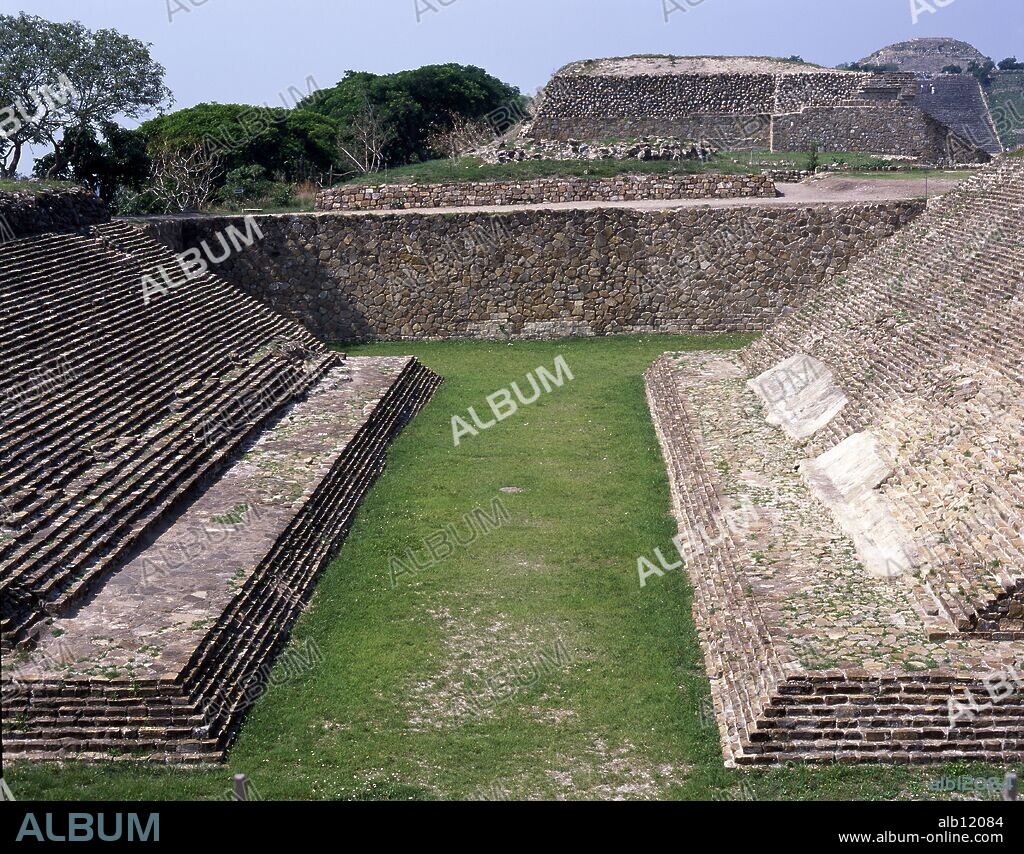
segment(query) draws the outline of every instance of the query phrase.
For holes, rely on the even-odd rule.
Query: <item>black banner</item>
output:
[[[462,836],[481,823],[505,843],[515,839],[578,844],[591,836],[606,843],[608,828],[601,819],[616,819],[614,827],[647,837],[659,831],[682,845],[715,839],[730,847],[744,843],[791,845],[794,841],[817,845],[949,844],[978,849],[1009,845],[1020,851],[1024,808],[1014,802],[924,802],[845,803],[837,802],[585,803],[448,803],[262,802],[86,803],[7,802],[0,804],[0,837],[7,852],[18,846],[74,844],[75,848],[161,845],[185,851],[190,847],[257,845],[333,840],[339,847],[354,829],[390,846],[405,841],[415,844]]]

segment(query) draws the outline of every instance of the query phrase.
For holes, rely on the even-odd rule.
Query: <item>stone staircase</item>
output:
[[[727,764],[775,764],[788,761],[858,762],[1019,761],[1024,755],[1024,267],[1024,159],[1003,157],[940,200],[910,226],[834,280],[738,355],[715,353],[666,354],[647,374],[648,398],[669,472],[673,501]]]
[[[146,307],[142,298],[142,276],[175,260],[169,252],[126,225],[98,226],[99,240],[77,235],[45,235],[0,246],[0,354],[4,398],[12,401],[0,426],[0,499],[6,507],[5,535],[0,540],[0,594],[3,598],[2,637],[6,647],[24,640],[33,625],[46,616],[63,612],[129,553],[133,543],[215,472],[246,437],[291,398],[304,392],[338,359],[299,326],[276,315],[212,275],[200,278]]]
[[[3,745],[6,758],[204,761],[223,757],[253,699],[253,685],[266,676],[311,595],[315,580],[340,546],[367,489],[382,471],[389,444],[441,381],[412,358],[344,359],[304,330],[212,274],[181,283],[146,303],[141,281],[160,269],[179,270],[173,253],[126,223],[108,223],[82,233],[38,235],[0,245],[0,392],[7,403],[0,426],[0,594],[3,600]],[[192,547],[212,535],[210,506],[236,507],[240,496],[267,516],[249,530],[230,530],[232,549]]]
[[[744,355],[753,374],[797,352],[810,354],[830,366],[851,402],[810,445],[811,454],[823,452],[854,433],[873,429],[887,450],[896,471],[884,488],[926,550],[922,576],[956,631],[1024,637],[1024,545],[1021,510],[1024,505],[1024,439],[1020,428],[1024,411],[1024,303],[1021,272],[1024,267],[1024,163],[1018,158],[1004,158],[931,206],[929,212],[771,330]]]
[[[792,761],[921,763],[960,761],[1015,761],[1024,757],[1024,696],[1019,692],[1021,644],[974,635],[968,649],[959,638],[928,636],[928,616],[918,607],[910,579],[868,579],[851,543],[802,481],[798,469],[806,453],[765,420],[763,410],[745,382],[746,371],[735,354],[667,354],[647,372],[647,395],[669,473],[674,515],[679,524],[681,551],[694,592],[694,609],[727,766],[775,764]],[[999,686],[1000,701],[994,702],[985,680]]]
[[[981,84],[971,75],[960,76],[943,76],[920,82],[916,105],[948,127],[965,140],[993,155],[1000,154],[1004,149],[996,133]]]
[[[265,680],[311,596],[317,577],[339,548],[350,527],[360,501],[384,467],[388,444],[431,394],[439,379],[412,359],[398,359],[399,370],[360,404],[374,409],[347,441],[309,498],[289,520],[244,583],[222,609],[215,603],[206,611],[216,618],[195,635],[200,640],[183,655],[163,654],[144,672],[113,675],[88,671],[83,638],[95,630],[90,609],[116,621],[115,611],[105,609],[101,597],[116,598],[117,592],[102,591],[94,603],[55,624],[59,632],[45,637],[37,648],[6,668],[4,689],[5,753],[9,758],[55,759],[117,759],[188,763],[221,759],[254,701],[253,688]],[[188,597],[193,579],[177,572],[151,592],[153,615],[145,632],[161,622],[173,630],[175,612],[160,613],[168,593],[174,604]],[[202,524],[203,516],[189,511],[176,525]],[[199,566],[212,565],[217,556],[201,554],[195,559]],[[160,633],[135,632],[131,637],[156,639]],[[120,571],[129,574],[143,564],[142,559]],[[312,407],[325,404],[315,397]]]

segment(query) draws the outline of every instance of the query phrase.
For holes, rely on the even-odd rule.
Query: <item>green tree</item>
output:
[[[43,81],[42,85],[53,86],[63,79],[67,84],[62,91],[68,96],[63,104],[54,104],[38,121],[34,121],[36,138],[52,146],[54,154],[47,177],[62,173],[77,157],[77,148],[88,140],[87,129],[97,130],[119,117],[139,119],[149,112],[172,102],[171,93],[164,84],[165,69],[151,57],[149,45],[111,29],[89,30],[78,22],[56,23],[22,13],[17,16],[0,16],[0,94],[24,92],[26,86]]]
[[[840,64],[837,68],[843,70],[860,72],[881,73],[896,72],[900,69],[894,64],[879,64],[867,63],[852,62]]]
[[[35,174],[73,181],[87,186],[107,200],[113,200],[121,187],[139,191],[151,172],[151,160],[146,149],[146,139],[140,131],[122,128],[109,122],[101,126],[102,142],[91,127],[81,128],[69,133],[79,135],[80,139],[70,140],[71,159],[65,162],[59,170],[54,169],[55,154],[51,153],[39,159],[35,166]]]
[[[477,121],[498,110],[514,111],[522,109],[524,100],[519,90],[506,84],[479,68],[451,63],[426,66],[413,70],[386,75],[350,71],[335,87],[321,91],[300,103],[299,107],[327,116],[339,124],[342,134],[351,134],[351,128],[360,123],[370,107],[380,123],[382,135],[389,140],[383,158],[388,165],[398,165],[443,154],[431,149],[427,138],[450,125],[453,116]]]
[[[51,99],[41,95],[58,84],[64,71],[59,58],[69,51],[71,34],[67,27],[22,14],[18,16],[0,15],[0,109],[3,113],[0,129],[0,177],[12,178],[16,176],[25,145],[45,143],[50,135],[60,131],[61,123]]]
[[[1018,62],[1015,56],[1004,59],[998,63],[998,69],[1002,71],[1009,71],[1024,70],[1024,63]]]
[[[818,141],[812,141],[808,147],[807,170],[812,173],[816,172],[820,164],[820,147]]]
[[[302,165],[319,170],[329,169],[335,158],[335,141],[338,130],[336,123],[328,118],[306,110],[292,110],[235,104],[218,104],[206,103],[152,119],[141,125],[140,130],[146,137],[151,154],[168,150],[183,150],[198,145],[219,159],[226,171],[256,165],[272,175],[299,177]]]
[[[976,61],[972,61],[967,68],[967,73],[974,75],[982,84],[986,86],[992,83],[992,79],[991,75],[996,66],[991,60],[987,60],[980,64]]]

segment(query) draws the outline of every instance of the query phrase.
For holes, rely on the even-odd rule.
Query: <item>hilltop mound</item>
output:
[[[863,65],[895,66],[897,71],[921,74],[939,75],[944,68],[950,65],[958,65],[965,69],[972,62],[982,63],[988,58],[969,43],[951,38],[919,38],[890,45],[881,49],[859,63]]]

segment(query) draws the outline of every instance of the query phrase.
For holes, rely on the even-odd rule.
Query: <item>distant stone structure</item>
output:
[[[973,75],[946,75],[920,81],[917,104],[927,113],[953,130],[957,135],[993,155],[1001,153],[1004,149],[981,84]]]
[[[953,65],[960,66],[965,72],[971,63],[983,64],[989,59],[971,44],[957,39],[940,37],[936,38],[919,38],[890,45],[861,60],[860,65],[888,66],[897,71],[921,75],[940,75],[946,67]]]
[[[918,105],[939,121],[947,125],[960,136],[994,155],[1006,150],[1014,150],[1024,145],[1024,72],[992,70],[980,80],[968,70],[973,62],[982,67],[992,61],[969,43],[950,38],[922,38],[891,45],[864,59],[862,63],[881,65],[920,76]],[[943,73],[944,69],[955,66],[961,68],[962,74]]]
[[[934,163],[979,163],[988,160],[988,154],[918,108],[918,85],[912,74],[851,72],[768,58],[638,57],[578,62],[561,69],[538,97],[528,134],[537,139],[627,139],[650,134],[708,141],[718,149],[806,150],[815,144],[822,149],[907,157]]]

